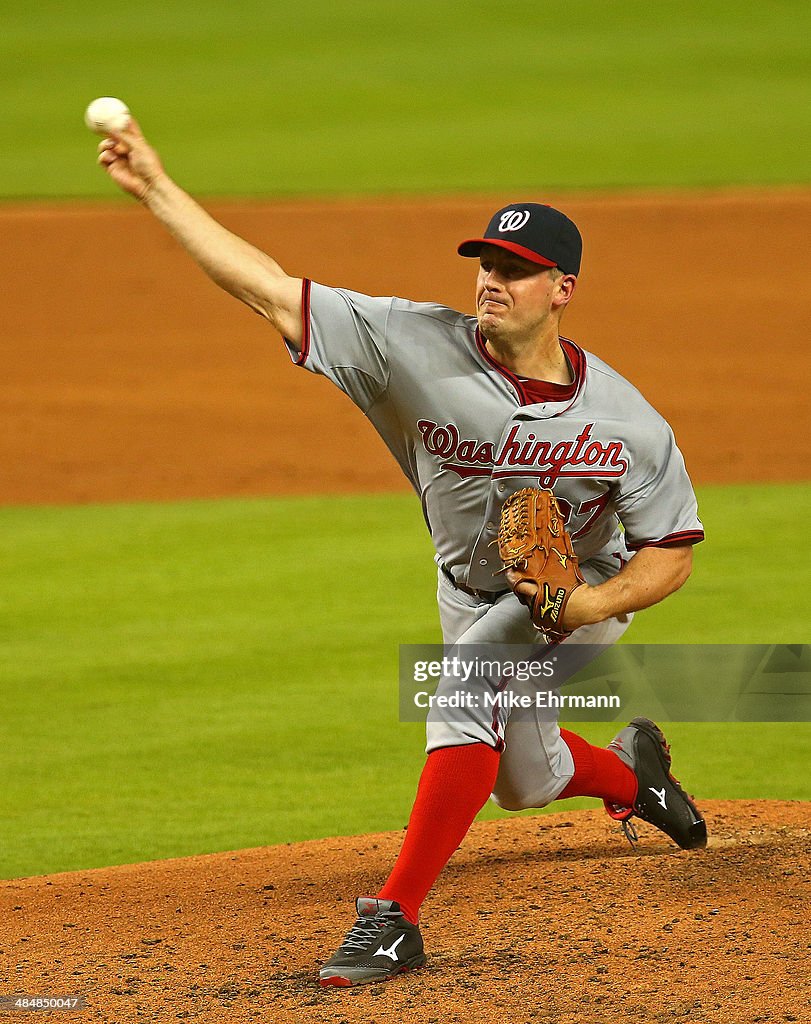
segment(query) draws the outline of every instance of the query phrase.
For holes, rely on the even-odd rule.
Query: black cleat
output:
[[[622,822],[625,833],[632,845],[637,839],[636,831],[629,819],[636,816],[663,831],[682,849],[696,849],[705,847],[707,842],[706,824],[701,814],[675,778],[670,773],[671,759],[669,747],[661,730],[650,719],[636,718],[607,745],[635,774],[638,781],[638,793],[633,807],[623,807],[604,801],[606,810],[611,817]]]
[[[320,969],[319,980],[320,986],[339,986],[346,987],[360,984],[386,981],[400,974],[422,966],[426,961],[420,929],[404,917],[399,904],[393,901],[374,898],[358,898],[356,902],[357,920],[334,955]]]

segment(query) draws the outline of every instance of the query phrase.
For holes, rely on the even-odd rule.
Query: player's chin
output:
[[[480,332],[489,340],[496,340],[499,335],[503,333],[503,317],[489,312],[483,312],[480,310],[478,316],[478,321]]]
[[[478,309],[477,314],[480,325],[485,323],[492,324],[498,324],[503,319],[504,309],[493,304],[483,304]]]

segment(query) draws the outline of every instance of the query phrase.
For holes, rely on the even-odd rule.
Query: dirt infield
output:
[[[708,1024],[811,1020],[811,991],[808,986],[808,874],[811,826],[807,804],[708,802],[711,843],[706,851],[684,854],[648,826],[635,853],[601,810],[476,824],[425,905],[422,925],[429,954],[428,968],[385,985],[345,990],[319,990],[314,975],[351,921],[347,896],[375,891],[400,843],[397,832],[0,883],[4,962],[14,964],[0,980],[0,991],[86,995],[87,1010],[65,1020],[237,1022],[264,1021],[280,1024],[401,1021],[428,1024],[513,1021],[546,1024],[614,1024],[621,1018],[658,1024],[686,1020]]]
[[[0,210],[4,249],[4,368],[0,414],[1,504],[404,489],[398,469],[365,420],[329,384],[291,366],[274,331],[211,285],[142,210],[130,206]],[[696,482],[807,479],[811,467],[806,326],[811,319],[811,296],[803,254],[811,228],[811,190],[680,197],[617,197],[549,196],[578,219],[586,240],[584,268],[575,302],[564,323],[567,333],[625,373],[672,422]],[[368,292],[438,300],[463,310],[471,307],[473,267],[454,253],[458,240],[480,231],[502,196],[487,200],[258,205],[213,204],[212,211],[234,229],[278,257],[289,272]]]

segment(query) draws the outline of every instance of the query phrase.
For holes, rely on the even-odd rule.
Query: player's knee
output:
[[[511,792],[509,793],[493,792],[490,798],[497,806],[506,811],[517,811],[525,809],[528,805],[525,804],[517,794]]]
[[[546,781],[535,779],[522,786],[511,784],[506,784],[498,780],[491,798],[500,808],[510,811],[517,811],[532,808],[543,808],[554,801],[566,783],[557,778],[551,777]]]

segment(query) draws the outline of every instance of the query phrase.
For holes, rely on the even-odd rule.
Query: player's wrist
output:
[[[166,173],[161,166],[154,173],[144,177],[144,187],[138,198],[141,203],[155,213],[161,208],[171,203],[173,190],[179,192],[179,188]]]
[[[577,587],[571,594],[567,603],[563,620],[564,629],[571,631],[585,625],[591,625],[610,617],[610,611],[607,611],[604,596],[600,592],[601,586],[593,587],[585,583]]]

